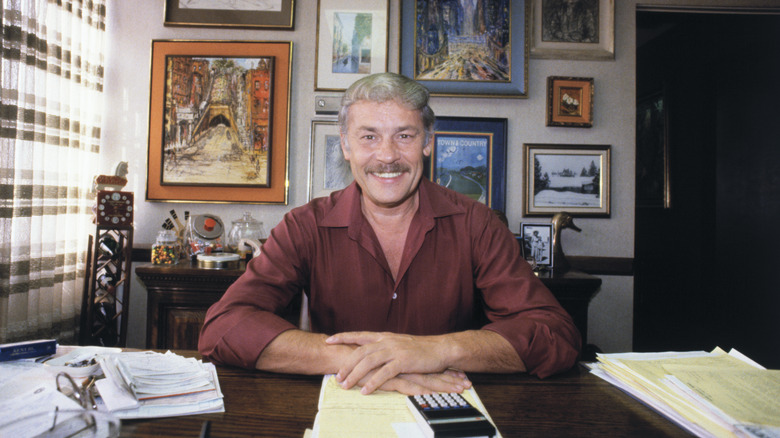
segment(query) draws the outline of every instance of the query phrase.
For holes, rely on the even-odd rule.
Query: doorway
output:
[[[650,166],[655,176],[647,178],[648,164],[638,159],[649,154],[638,149],[635,266],[634,350],[638,351],[709,350],[717,346],[737,349],[769,368],[780,368],[780,240],[780,15],[762,14],[663,12],[642,9],[637,12],[637,101],[640,106],[661,96],[664,110],[659,144],[668,146],[660,175],[657,166]],[[668,181],[668,198],[659,197],[658,182]],[[655,156],[665,156],[661,150]]]

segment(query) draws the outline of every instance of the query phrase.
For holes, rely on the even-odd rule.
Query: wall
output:
[[[317,3],[313,0],[297,0],[295,7],[295,31],[273,31],[163,26],[163,0],[108,0],[107,20],[108,38],[105,86],[107,105],[104,119],[102,168],[95,172],[111,172],[119,160],[129,161],[129,190],[136,193],[135,246],[150,245],[171,208],[193,214],[217,212],[227,224],[249,210],[271,229],[290,208],[307,202],[310,121],[314,118],[314,65]],[[247,40],[280,40],[293,42],[293,79],[291,103],[288,205],[234,205],[145,203],[149,94],[150,47],[152,39]],[[615,61],[529,60],[529,94],[527,99],[433,98],[432,106],[437,115],[499,117],[508,119],[508,139],[507,214],[511,229],[517,233],[521,221],[544,221],[548,219],[523,219],[522,214],[522,143],[607,144],[612,146],[612,213],[610,219],[576,219],[582,233],[565,232],[564,251],[571,255],[633,257],[634,213],[635,1],[615,1]],[[590,305],[589,340],[607,351],[630,351],[633,304],[633,283],[631,277],[604,277],[604,284]],[[545,127],[546,78],[553,75],[591,77],[595,78],[594,125],[591,129]],[[132,284],[129,347],[145,347],[146,291],[135,277]],[[397,72],[398,54],[399,0],[391,0],[390,43],[390,67]],[[737,0],[722,3],[740,4]]]

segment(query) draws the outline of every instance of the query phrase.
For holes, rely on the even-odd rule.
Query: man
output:
[[[204,356],[216,362],[285,373],[333,374],[345,389],[358,385],[365,395],[379,389],[414,394],[435,391],[459,392],[471,386],[464,372],[529,372],[543,377],[572,367],[578,355],[581,340],[572,320],[527,265],[511,232],[487,206],[423,179],[423,159],[431,153],[434,115],[428,104],[428,91],[416,82],[391,72],[361,78],[346,91],[339,116],[342,150],[356,180],[345,189],[290,211],[264,244],[262,254],[248,263],[247,270],[208,311],[198,347]],[[308,293],[312,332],[301,331],[277,315],[302,290]]]

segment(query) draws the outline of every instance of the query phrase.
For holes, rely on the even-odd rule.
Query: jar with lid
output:
[[[174,230],[163,230],[159,232],[155,243],[152,247],[151,257],[154,264],[174,264],[178,262],[180,249],[178,237]]]
[[[245,212],[242,218],[233,221],[231,230],[228,235],[227,243],[232,251],[240,254],[244,258],[251,255],[251,249],[249,252],[244,245],[238,245],[243,240],[253,242],[259,247],[267,236],[262,222],[253,218],[249,212]]]

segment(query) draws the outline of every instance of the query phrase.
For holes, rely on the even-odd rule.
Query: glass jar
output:
[[[178,236],[174,230],[164,230],[159,232],[155,243],[152,247],[152,253],[151,257],[154,264],[174,264],[178,262],[180,249],[179,248]]]
[[[261,245],[263,240],[267,238],[266,232],[262,222],[253,218],[249,212],[245,212],[242,218],[233,221],[231,230],[228,235],[227,243],[231,251],[239,253],[244,259],[247,248],[243,247],[239,249],[239,242],[244,239],[256,242],[258,246]]]

